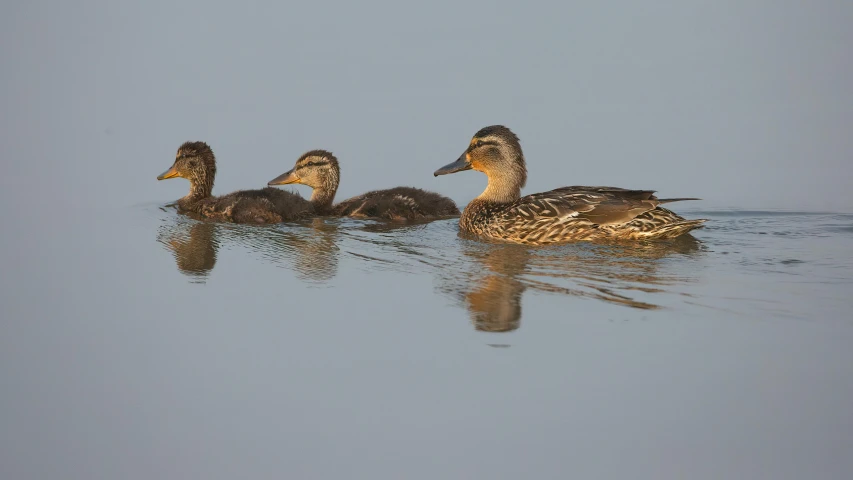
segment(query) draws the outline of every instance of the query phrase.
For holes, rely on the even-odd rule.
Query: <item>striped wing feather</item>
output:
[[[638,216],[657,207],[660,202],[654,196],[652,191],[622,189],[611,187],[593,187],[571,186],[526,196],[519,199],[505,214],[525,223],[533,222],[537,224],[558,222],[562,219],[586,220],[590,223],[601,225],[620,224],[629,222]]]
[[[460,222],[460,227],[470,232],[520,243],[538,245],[575,240],[582,240],[598,238],[673,238],[701,226],[705,220],[686,220],[659,205],[671,202],[694,199],[682,198],[658,199],[651,190],[632,190],[612,187],[570,186],[523,197],[510,204],[498,204],[476,199],[469,204]]]

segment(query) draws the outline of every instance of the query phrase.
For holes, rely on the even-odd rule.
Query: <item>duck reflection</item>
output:
[[[293,256],[293,267],[303,279],[315,282],[325,282],[331,280],[337,275],[340,251],[337,240],[339,236],[339,225],[320,218],[315,218],[309,222],[309,228],[300,230],[301,235],[293,235],[290,240],[292,248],[296,250]]]
[[[179,271],[189,277],[192,283],[205,283],[215,265],[218,251],[223,246],[227,249],[243,248],[269,262],[282,265],[296,272],[297,277],[305,281],[324,283],[337,276],[339,251],[336,241],[338,226],[318,217],[301,223],[267,226],[249,226],[199,221],[175,216],[159,228],[157,240],[173,253]]]
[[[531,254],[530,249],[520,245],[490,245],[486,248],[465,248],[464,254],[474,260],[474,273],[466,284],[471,286],[470,290],[459,291],[460,296],[468,310],[472,322],[476,330],[488,332],[508,332],[519,328],[522,311],[521,298],[527,287],[521,277],[527,269]]]
[[[464,273],[444,277],[441,290],[460,300],[468,311],[475,330],[490,332],[509,332],[519,328],[522,314],[522,294],[528,290],[595,299],[638,309],[650,310],[661,308],[656,304],[636,299],[630,292],[656,293],[669,291],[666,287],[692,281],[691,276],[663,273],[666,257],[680,255],[694,255],[701,250],[701,244],[694,237],[687,235],[670,241],[638,244],[587,244],[567,245],[554,248],[533,248],[520,245],[490,244],[479,242],[465,242],[462,250],[463,256],[473,261]]]
[[[256,232],[257,228],[239,228],[235,233],[241,244],[249,247],[267,261],[281,265],[296,272],[296,276],[302,280],[314,283],[325,283],[337,275],[339,259],[339,249],[336,240],[339,235],[336,220],[314,218],[295,225],[282,225],[277,228],[260,228],[265,232],[259,236]]]
[[[466,310],[475,329],[484,332],[510,332],[518,329],[522,318],[524,293],[530,291],[590,299],[641,310],[654,310],[677,295],[681,298],[680,287],[696,281],[698,273],[690,264],[702,253],[703,245],[689,234],[667,241],[625,244],[580,243],[548,247],[532,247],[518,244],[492,243],[457,237],[458,229],[455,220],[408,224],[356,221],[349,219],[317,218],[300,222],[270,226],[254,226],[196,221],[183,216],[170,216],[159,229],[157,240],[173,254],[179,271],[195,283],[203,283],[210,277],[220,249],[247,251],[267,263],[280,264],[307,282],[327,284],[337,275],[340,257],[345,254],[355,268],[365,268],[368,272],[393,270],[401,274],[432,275],[440,292],[451,297]]]
[[[216,237],[215,225],[211,223],[179,221],[175,223],[162,225],[158,230],[157,240],[173,253],[178,270],[190,278],[191,283],[204,283],[216,264],[218,245]]]

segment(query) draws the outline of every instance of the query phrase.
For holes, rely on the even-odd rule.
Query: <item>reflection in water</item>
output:
[[[157,239],[174,254],[178,269],[196,283],[204,283],[215,264],[219,247],[244,249],[267,262],[283,265],[305,281],[326,284],[336,276],[342,251],[369,272],[390,270],[413,275],[431,274],[438,282],[438,290],[454,299],[466,309],[476,330],[490,332],[509,332],[519,328],[522,315],[522,296],[527,290],[596,300],[637,309],[651,310],[661,308],[658,301],[675,292],[677,286],[694,282],[695,276],[687,264],[703,247],[694,237],[686,235],[670,241],[624,244],[581,243],[547,247],[482,242],[459,237],[456,221],[421,222],[404,224],[343,219],[316,218],[304,222],[262,226],[201,222],[180,215],[171,217],[160,228]]]
[[[301,235],[291,235],[290,243],[297,253],[294,256],[294,268],[305,279],[320,282],[331,280],[337,273],[339,258],[339,249],[336,240],[339,234],[337,224],[328,223],[320,218],[310,221],[310,229],[304,229],[300,230]]]
[[[168,211],[162,216],[157,240],[174,255],[177,268],[193,282],[205,282],[223,251],[286,267],[280,273],[301,278],[306,282],[342,288],[334,297],[346,303],[353,291],[343,278],[336,282],[340,258],[345,258],[347,267],[364,273],[346,277],[364,281],[390,282],[373,291],[393,292],[395,298],[422,297],[429,292],[401,291],[405,286],[394,281],[402,275],[432,278],[441,304],[449,296],[478,331],[509,332],[519,329],[522,315],[542,311],[542,305],[609,316],[620,315],[619,309],[601,308],[602,302],[642,314],[662,308],[678,308],[692,313],[697,308],[734,313],[762,315],[808,318],[811,310],[777,293],[789,290],[787,281],[798,282],[798,294],[828,289],[830,296],[849,282],[848,234],[853,216],[836,214],[806,215],[751,212],[747,214],[717,215],[718,220],[701,234],[707,245],[688,235],[668,242],[625,244],[583,243],[544,247],[488,243],[459,236],[458,219],[409,224],[329,218],[271,226],[253,226],[199,222]],[[715,272],[728,272],[742,284],[749,278],[769,279],[774,290],[762,285],[744,292],[721,282],[719,291],[735,292],[719,297],[698,283],[712,282]],[[840,293],[831,307],[824,306],[823,313],[849,311]],[[821,250],[801,242],[806,237],[822,242]],[[806,275],[814,275],[819,281],[805,282]],[[509,342],[496,341],[493,346],[500,347]]]
[[[467,271],[443,278],[442,291],[463,302],[477,331],[506,332],[519,328],[522,311],[521,298],[526,289],[571,296],[591,298],[639,309],[656,309],[660,306],[632,298],[631,291],[648,293],[665,292],[664,286],[692,282],[691,276],[661,274],[662,260],[673,255],[691,255],[700,251],[701,245],[694,237],[687,235],[672,241],[636,244],[576,244],[550,248],[468,242],[463,246],[462,253],[474,262]]]
[[[336,276],[339,262],[339,249],[336,242],[338,235],[338,225],[322,218],[315,218],[302,222],[263,227],[223,224],[223,228],[227,228],[230,234],[229,238],[257,253],[265,260],[273,263],[280,264],[295,271],[300,279],[313,282],[327,282]]]
[[[285,224],[269,226],[255,226],[219,223],[195,220],[181,215],[168,218],[158,230],[157,241],[173,252],[178,269],[190,278],[191,283],[205,283],[216,262],[217,252],[222,245],[228,248],[244,248],[272,263],[281,263],[294,270],[299,278],[312,282],[327,282],[337,275],[339,251],[336,241],[338,226],[319,218],[300,223]]]
[[[492,332],[505,332],[514,330],[519,327],[521,315],[521,297],[526,287],[519,277],[526,271],[530,255],[530,249],[520,245],[492,245],[487,249],[466,249],[465,254],[476,260],[474,272],[476,272],[469,285],[474,287],[470,290],[461,292],[470,314],[471,320],[477,330]],[[476,268],[478,263],[483,268]]]
[[[646,309],[657,309],[658,305],[635,300],[629,295],[630,291],[649,293],[667,292],[663,287],[691,282],[694,277],[684,274],[684,269],[676,269],[681,273],[673,274],[662,271],[666,258],[678,255],[692,256],[701,252],[701,243],[689,234],[669,241],[647,242],[632,244],[596,244],[574,245],[571,252],[553,251],[551,255],[537,256],[534,276],[556,279],[571,279],[582,289],[576,290],[557,288],[544,281],[529,279],[527,284],[541,290],[590,297],[635,308]]]
[[[211,223],[197,222],[180,220],[172,224],[167,224],[160,226],[156,240],[173,252],[178,270],[189,277],[192,283],[204,283],[216,262],[218,245],[215,236],[215,225]]]

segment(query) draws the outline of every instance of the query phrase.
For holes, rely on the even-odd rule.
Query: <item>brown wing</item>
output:
[[[547,223],[562,223],[570,221],[585,220],[598,225],[603,225],[627,223],[642,214],[655,208],[660,202],[653,196],[654,191],[644,190],[630,190],[611,187],[598,187],[572,186],[526,196],[516,201],[512,207],[506,211],[505,216],[516,218],[516,222],[540,224]]]
[[[597,193],[609,195],[615,198],[620,198],[638,200],[655,200],[654,190],[640,190],[626,189],[617,187],[597,186],[570,186],[559,188],[546,193],[555,193],[559,192],[572,193]]]

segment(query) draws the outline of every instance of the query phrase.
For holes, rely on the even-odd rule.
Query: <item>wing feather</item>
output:
[[[607,225],[627,223],[642,214],[656,208],[659,203],[652,190],[631,190],[614,187],[602,187],[570,186],[523,197],[514,203],[504,214],[504,218],[520,230],[538,231],[540,235],[548,232],[561,230],[571,223],[584,220],[594,225]]]

